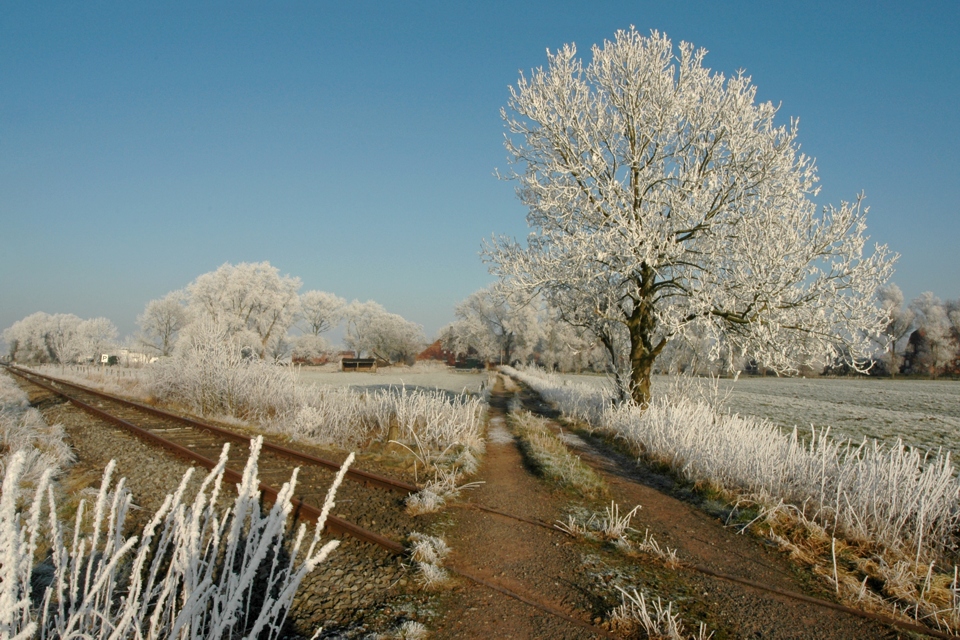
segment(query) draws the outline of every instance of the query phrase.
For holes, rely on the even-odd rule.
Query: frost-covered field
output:
[[[928,449],[944,448],[960,454],[960,382],[955,381],[837,378],[763,378],[745,377],[738,380],[722,379],[718,381],[721,397],[726,396],[724,406],[728,412],[765,418],[781,426],[791,428],[796,425],[805,430],[811,425],[830,428],[834,436],[859,440],[864,436],[892,444],[899,436],[906,444]],[[565,379],[600,387],[612,385],[607,377],[592,375],[566,375]],[[655,397],[662,394],[672,387],[670,376],[656,376],[653,383]]]
[[[400,386],[411,388],[436,389],[456,393],[466,392],[476,394],[480,392],[482,386],[488,379],[488,373],[484,371],[458,371],[446,368],[394,367],[382,369],[375,373],[347,372],[335,371],[325,367],[301,367],[299,371],[299,379],[303,382],[320,385],[371,389]]]

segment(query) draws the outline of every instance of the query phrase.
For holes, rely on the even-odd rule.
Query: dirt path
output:
[[[581,591],[574,571],[580,564],[575,545],[560,532],[552,533],[547,529],[490,513],[461,508],[451,511],[454,525],[446,538],[453,550],[446,564],[558,609],[586,623],[592,604],[588,595]],[[446,602],[447,611],[432,634],[433,638],[541,638],[574,639],[601,637],[571,623],[469,581],[461,580]],[[499,381],[491,398],[490,428],[492,437],[488,444],[482,470],[477,479],[485,483],[468,495],[468,502],[550,523],[555,519],[566,501],[525,469],[520,454],[503,425],[508,397]]]
[[[486,484],[468,495],[466,508],[452,509],[446,539],[454,550],[447,563],[562,611],[584,622],[604,623],[612,606],[619,602],[615,586],[631,588],[675,602],[689,630],[702,620],[717,638],[814,638],[822,640],[897,638],[900,634],[880,624],[688,570],[671,570],[657,559],[629,558],[607,545],[573,540],[560,532],[469,508],[470,502],[550,524],[563,516],[576,500],[534,477],[526,468],[517,447],[503,427],[509,394],[499,381],[491,398],[490,439],[480,478]],[[830,597],[808,581],[776,551],[749,537],[738,535],[700,509],[676,497],[671,478],[638,467],[634,461],[595,442],[573,442],[578,454],[604,477],[614,498],[622,507],[643,506],[634,527],[649,530],[661,544],[677,549],[682,560],[782,589],[820,597]],[[434,630],[434,638],[579,638],[610,637],[608,631],[593,632],[462,579],[444,601],[445,612]],[[546,409],[528,392],[523,401],[529,409]]]
[[[610,488],[613,499],[627,508],[640,504],[642,508],[632,527],[648,531],[664,546],[676,549],[681,561],[783,590],[831,601],[831,595],[816,578],[793,564],[779,551],[749,535],[741,535],[704,510],[679,497],[690,491],[677,486],[672,478],[637,463],[634,458],[622,454],[599,439],[585,439],[566,437],[568,446],[603,477]],[[665,578],[660,570],[652,582],[664,591],[663,597],[683,601],[683,613],[705,622],[716,638],[815,638],[819,640],[861,638],[900,638],[902,634],[881,623],[681,568]],[[525,408],[539,413],[554,414],[535,394],[525,389],[521,396]]]

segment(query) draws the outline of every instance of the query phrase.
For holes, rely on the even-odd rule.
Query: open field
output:
[[[476,394],[480,392],[482,386],[488,379],[488,372],[471,370],[460,371],[444,367],[393,367],[382,369],[375,373],[355,372],[344,373],[331,367],[302,367],[297,370],[300,381],[317,385],[363,389],[372,389],[403,386],[409,389],[419,388],[428,389],[435,389],[457,393],[466,392]]]
[[[797,425],[803,432],[812,425],[818,428],[830,427],[834,436],[859,441],[864,437],[873,438],[891,445],[899,436],[906,444],[927,449],[945,448],[953,452],[960,452],[960,382],[949,380],[838,378],[764,378],[744,377],[737,380],[721,379],[718,383],[721,398],[726,397],[723,406],[728,412],[765,418],[787,429]],[[604,376],[570,375],[563,378],[598,386],[607,386],[612,383]],[[654,383],[654,396],[660,396],[672,388],[670,376],[655,376]]]

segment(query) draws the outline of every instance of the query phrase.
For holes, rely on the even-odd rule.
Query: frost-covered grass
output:
[[[65,441],[66,434],[61,424],[48,425],[40,413],[29,405],[27,394],[20,388],[8,374],[0,374],[0,472],[7,468],[13,455],[21,453],[23,457],[20,479],[28,486],[36,486],[44,472],[49,470],[56,476],[75,461],[75,456]]]
[[[570,419],[591,424],[597,424],[605,411],[612,406],[617,396],[614,383],[606,377],[598,376],[583,377],[582,381],[568,376],[561,376],[533,368],[514,369],[508,366],[501,366],[501,371],[536,390],[546,401],[554,404]]]
[[[960,485],[949,454],[928,453],[902,444],[891,446],[868,440],[859,444],[833,439],[827,431],[817,431],[806,441],[795,432],[784,434],[777,426],[765,420],[721,413],[707,401],[691,399],[689,392],[685,395],[658,396],[645,411],[631,404],[608,407],[592,425],[618,435],[644,455],[666,463],[691,482],[707,482],[724,489],[753,497],[764,504],[788,503],[794,505],[804,517],[831,529],[842,530],[853,539],[873,541],[889,548],[918,548],[934,552],[947,551],[954,542],[954,528],[960,521]],[[539,385],[549,386],[563,413],[568,413],[562,396],[563,384],[555,384],[549,375],[526,374],[521,379],[539,391]],[[575,410],[582,402],[580,394],[572,394],[568,402]]]
[[[802,433],[809,433],[811,425],[819,429],[829,427],[834,436],[860,441],[863,437],[873,438],[890,445],[901,439],[908,445],[933,450],[941,447],[960,454],[960,382],[951,380],[868,378],[789,378],[741,376],[738,380],[722,379],[714,381],[723,412],[764,418],[790,432],[796,425]],[[557,387],[574,385],[588,395],[595,388],[598,397],[613,397],[613,381],[604,375],[551,375]],[[653,376],[653,395],[659,398],[673,392],[676,376]]]
[[[586,497],[596,498],[606,494],[607,490],[601,478],[568,449],[561,439],[546,426],[546,421],[528,412],[521,412],[510,413],[510,420],[517,435],[520,448],[526,458],[537,470],[543,476]]]
[[[441,364],[431,364],[419,363],[413,367],[397,366],[382,368],[375,373],[365,372],[342,372],[329,365],[321,367],[293,367],[301,381],[323,387],[349,387],[355,390],[372,390],[391,387],[403,387],[445,391],[457,394],[465,392],[469,394],[480,394],[488,384],[490,374],[485,371],[467,370],[456,370]]]
[[[612,612],[611,619],[617,629],[627,631],[643,630],[646,637],[661,640],[707,640],[713,636],[712,632],[708,634],[705,625],[700,624],[696,634],[687,634],[679,615],[673,611],[674,603],[668,602],[665,606],[659,597],[648,602],[646,595],[634,589],[627,591],[618,587],[621,593],[622,604]]]
[[[839,538],[850,551],[849,564],[862,574],[892,585],[897,582],[890,568],[910,566],[913,588],[884,590],[884,594],[895,599],[911,593],[919,600],[906,600],[918,616],[932,616],[955,629],[959,620],[957,601],[922,585],[951,578],[932,569],[933,563],[956,562],[960,519],[960,483],[949,453],[930,453],[898,443],[889,446],[870,439],[857,443],[833,439],[827,430],[816,431],[806,440],[795,431],[787,433],[764,419],[725,414],[707,400],[711,393],[693,394],[689,388],[656,398],[645,411],[630,403],[606,409],[592,425],[625,441],[639,456],[668,465],[678,475],[701,486],[708,485],[761,506],[763,518],[782,547],[809,554],[811,563],[820,562],[825,554],[833,554]],[[563,399],[563,383],[545,374],[525,373],[521,379],[539,391],[540,386],[550,389],[560,409],[566,413],[566,402],[575,409],[584,403],[578,392]],[[789,530],[790,539],[780,534]]]
[[[960,382],[945,380],[837,378],[833,379],[771,378],[742,377],[736,381],[724,379],[717,382],[719,389],[727,397],[723,407],[728,412],[761,417],[791,430],[795,424],[803,430],[812,425],[819,428],[829,427],[835,436],[859,440],[864,437],[873,438],[890,445],[901,439],[909,445],[933,450],[941,447],[960,454]]]
[[[483,402],[479,397],[431,389],[398,387],[355,390],[351,388],[323,386],[301,382],[295,369],[242,359],[237,351],[213,342],[143,368],[126,370],[123,376],[103,373],[94,368],[41,367],[42,372],[172,405],[194,414],[219,419],[238,419],[307,443],[344,448],[360,447],[372,441],[398,440],[409,445],[439,452],[450,447],[482,452]]]
[[[122,528],[132,500],[123,480],[111,484],[112,464],[107,467],[92,514],[87,514],[82,502],[71,530],[57,519],[49,471],[43,475],[29,510],[18,509],[18,489],[26,457],[18,452],[7,466],[0,503],[0,638],[173,638],[278,637],[298,585],[338,544],[337,540],[320,545],[320,534],[351,456],[331,487],[321,517],[311,536],[302,523],[295,535],[286,530],[297,473],[283,487],[273,508],[262,515],[256,469],[261,440],[254,440],[235,502],[226,511],[217,507],[228,453],[225,447],[218,466],[207,476],[192,503],[184,501],[184,493],[192,471],[188,471],[175,495],[169,496],[139,536],[126,537]],[[36,566],[38,545],[43,542],[51,549],[49,559]]]

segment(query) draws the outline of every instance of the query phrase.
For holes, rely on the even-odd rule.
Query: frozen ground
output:
[[[928,449],[944,448],[960,454],[960,382],[953,381],[823,378],[763,378],[745,377],[736,381],[725,379],[719,381],[721,396],[729,392],[724,405],[729,412],[763,417],[789,429],[795,425],[806,431],[811,424],[819,428],[829,426],[836,437],[851,438],[858,441],[864,436],[891,443],[899,436],[908,444]],[[657,376],[653,382],[655,395],[666,392],[671,385],[669,376]],[[603,376],[564,376],[599,386],[609,384]]]
[[[395,387],[403,385],[408,389],[418,388],[442,390],[455,393],[467,392],[475,394],[480,392],[481,386],[488,378],[488,373],[484,371],[459,371],[443,367],[396,367],[382,368],[375,373],[341,372],[331,367],[303,367],[298,371],[301,380],[312,384],[371,389],[378,388]]]

